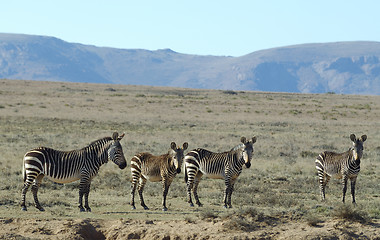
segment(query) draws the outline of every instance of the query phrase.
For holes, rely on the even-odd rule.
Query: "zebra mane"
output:
[[[83,148],[84,149],[92,146],[101,145],[112,140],[112,138],[110,137],[105,137],[100,139],[99,139],[92,142],[90,144]]]
[[[230,151],[235,151],[240,149],[245,146],[243,145],[245,144],[241,143],[231,149]]]

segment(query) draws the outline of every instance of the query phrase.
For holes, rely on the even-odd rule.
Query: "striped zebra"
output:
[[[185,180],[187,184],[187,190],[188,202],[190,206],[194,206],[191,196],[191,192],[192,190],[197,205],[202,206],[197,193],[197,189],[202,176],[203,175],[213,179],[224,179],[226,188],[224,194],[224,208],[231,207],[231,197],[234,187],[235,181],[242,171],[244,163],[248,169],[251,165],[251,162],[254,150],[253,145],[256,141],[256,137],[254,137],[248,142],[245,137],[241,137],[241,143],[229,151],[221,153],[216,153],[200,148],[190,151],[185,157]]]
[[[342,180],[343,188],[343,204],[345,201],[345,196],[347,189],[347,183],[349,178],[351,182],[351,187],[352,201],[355,205],[355,188],[356,180],[360,170],[360,161],[363,155],[363,142],[366,141],[367,137],[366,135],[361,136],[361,138],[356,138],[355,134],[351,134],[350,138],[353,143],[353,147],[352,147],[347,151],[343,153],[338,153],[325,151],[318,156],[315,161],[317,172],[318,170],[319,183],[321,198],[323,202],[325,199],[325,188],[327,184],[332,176]]]
[[[124,169],[127,164],[125,159],[120,141],[124,136],[124,134],[120,135],[115,131],[111,137],[106,137],[93,142],[86,147],[79,150],[67,151],[60,151],[44,147],[40,147],[27,152],[24,157],[23,162],[23,169],[24,185],[22,191],[22,198],[21,202],[22,210],[26,211],[27,209],[25,202],[27,192],[31,184],[31,189],[34,199],[36,208],[41,211],[45,211],[38,201],[37,192],[44,176],[56,183],[69,183],[80,179],[79,192],[79,207],[81,212],[86,210],[90,213],[91,209],[88,203],[88,197],[92,178],[97,174],[99,169],[102,164],[106,163],[110,160],[119,166],[120,169]],[[82,202],[83,194],[85,199],[85,204],[83,208]]]
[[[154,156],[149,153],[140,153],[135,155],[131,160],[132,185],[131,190],[131,203],[132,209],[136,209],[135,206],[134,196],[138,181],[138,191],[140,198],[141,206],[146,210],[150,209],[146,205],[143,198],[143,190],[145,185],[148,180],[152,182],[157,182],[161,181],[163,188],[163,198],[162,203],[163,207],[163,211],[167,211],[166,202],[166,197],[168,193],[169,188],[176,174],[181,172],[181,166],[183,161],[184,155],[184,150],[188,149],[188,144],[186,141],[183,145],[183,148],[177,147],[175,143],[171,142],[171,147],[167,154],[159,156]]]

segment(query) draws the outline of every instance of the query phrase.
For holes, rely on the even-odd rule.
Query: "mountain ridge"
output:
[[[19,34],[8,34],[0,33],[0,78],[13,79],[38,80],[81,82],[127,84],[232,90],[246,90],[280,92],[322,93],[331,92],[349,94],[367,94],[376,95],[380,94],[380,42],[358,41],[354,42],[312,43],[273,48],[253,52],[239,57],[185,54],[176,52],[170,49],[161,49],[153,51],[141,49],[121,49],[67,42],[57,38],[53,37]]]

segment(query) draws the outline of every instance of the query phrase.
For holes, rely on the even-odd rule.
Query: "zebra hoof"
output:
[[[146,206],[143,206],[144,210],[148,210],[150,209]]]
[[[194,204],[192,203],[190,203],[190,207],[194,207]]]
[[[79,207],[80,211],[81,212],[85,212],[85,209],[83,207]]]
[[[22,211],[27,211],[27,210],[26,206],[23,206],[22,209]]]
[[[169,210],[165,207],[161,210],[165,211]]]
[[[134,210],[137,208],[134,206],[133,205],[131,209]]]
[[[42,212],[45,211],[44,208],[39,205],[34,206],[40,211]]]
[[[91,212],[91,208],[87,207],[89,208],[86,208],[87,213],[88,212]]]

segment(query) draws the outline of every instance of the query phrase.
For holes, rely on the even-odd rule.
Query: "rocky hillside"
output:
[[[0,78],[14,79],[106,83],[132,84],[160,86],[174,86],[195,88],[271,91],[280,92],[322,93],[329,92],[351,94],[380,94],[380,42],[345,42],[297,45],[270,49],[255,52],[239,57],[188,55],[175,52],[169,49],[151,51],[140,49],[120,49],[100,47],[67,42],[52,37],[12,34],[0,34]]]

